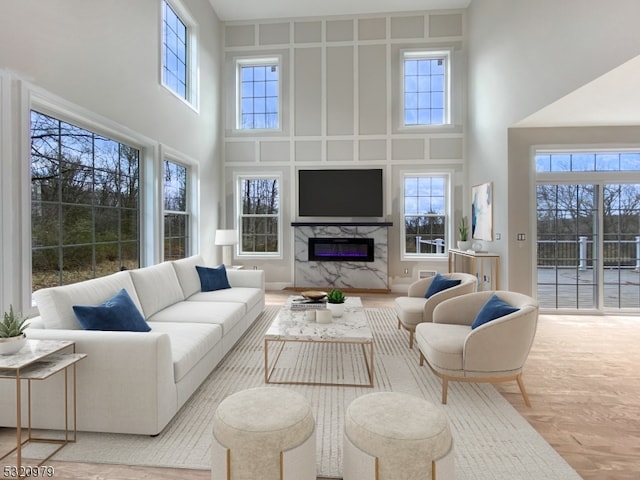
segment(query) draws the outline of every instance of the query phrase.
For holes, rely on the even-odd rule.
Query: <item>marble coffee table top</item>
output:
[[[28,339],[21,350],[13,354],[7,355],[0,355],[0,369],[18,369],[23,368],[52,354],[72,346],[75,343],[71,341]]]
[[[344,314],[340,317],[333,318],[332,323],[324,324],[315,322],[315,309],[292,309],[288,306],[296,297],[290,297],[286,305],[280,311],[265,335],[265,340],[329,342],[346,342],[373,343],[373,336],[363,307],[359,297],[346,297]]]

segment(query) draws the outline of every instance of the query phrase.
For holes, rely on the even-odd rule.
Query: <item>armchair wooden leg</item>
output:
[[[409,333],[409,348],[411,349],[413,348],[414,338],[414,331],[410,330]]]
[[[448,384],[448,380],[445,376],[442,379],[442,404],[446,404],[447,402]]]
[[[425,358],[422,352],[420,350],[420,356],[419,365],[422,366],[424,365]]]
[[[531,407],[531,406],[522,378],[522,374],[518,374],[516,378],[518,385],[524,400],[525,404],[527,407]]]

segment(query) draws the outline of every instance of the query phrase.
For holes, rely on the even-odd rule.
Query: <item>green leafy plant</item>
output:
[[[467,241],[468,239],[468,235],[469,231],[468,226],[466,222],[466,217],[462,217],[459,224],[458,228],[460,239],[460,241]]]
[[[346,299],[346,298],[344,294],[341,290],[337,289],[333,289],[328,293],[327,298],[328,303],[339,304],[344,303]]]
[[[21,336],[24,330],[27,326],[27,319],[22,317],[20,314],[14,312],[12,305],[10,305],[9,312],[4,312],[3,319],[0,325],[0,338],[8,338]]]

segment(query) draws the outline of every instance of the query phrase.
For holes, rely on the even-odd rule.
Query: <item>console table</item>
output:
[[[476,276],[478,280],[478,291],[489,290],[498,290],[500,285],[499,279],[500,269],[500,255],[495,253],[482,252],[478,252],[470,250],[462,250],[450,248],[448,252],[448,266],[449,272],[459,272],[470,273]]]
[[[15,381],[16,396],[16,447],[0,458],[2,460],[15,452],[17,458],[15,466],[16,476],[23,476],[22,455],[22,447],[31,442],[50,443],[60,445],[37,466],[40,466],[67,444],[76,442],[76,364],[88,355],[75,353],[75,343],[71,341],[39,340],[28,339],[25,345],[18,353],[7,355],[0,355],[0,379],[6,379]],[[43,438],[32,435],[31,424],[31,382],[44,380],[60,372],[64,373],[64,399],[65,409],[64,413],[65,426],[63,438]],[[22,439],[22,380],[27,380],[28,435],[26,439]],[[73,432],[72,436],[69,426],[69,404],[68,369],[72,368]]]

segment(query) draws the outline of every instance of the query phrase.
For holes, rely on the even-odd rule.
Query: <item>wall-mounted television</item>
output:
[[[298,215],[302,217],[383,217],[383,174],[382,169],[320,169],[314,170],[300,169],[298,173]]]

